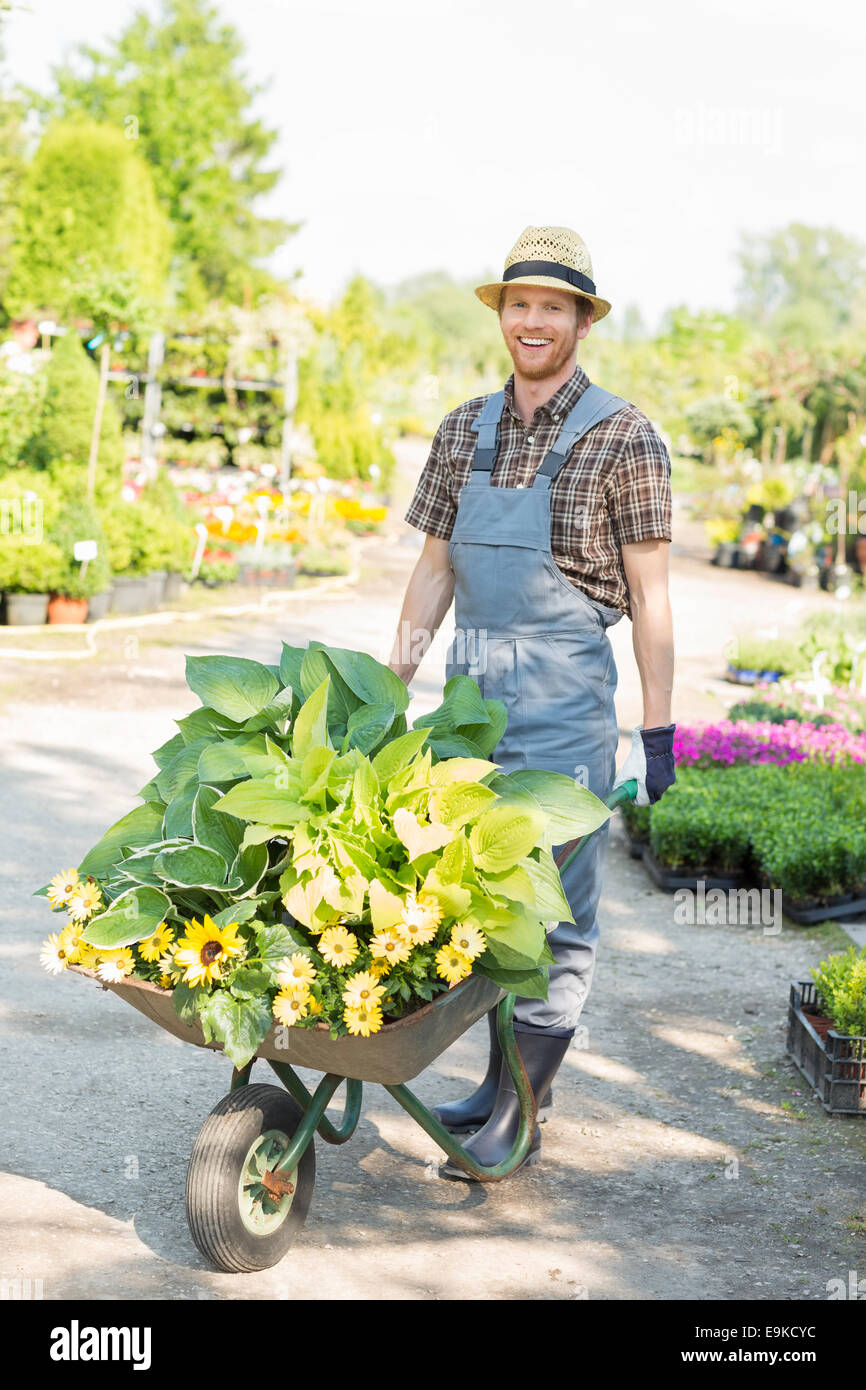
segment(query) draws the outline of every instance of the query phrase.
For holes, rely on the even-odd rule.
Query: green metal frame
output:
[[[519,1100],[519,1122],[517,1135],[509,1154],[498,1165],[487,1167],[477,1162],[405,1084],[384,1085],[385,1089],[463,1172],[482,1182],[494,1182],[510,1176],[524,1161],[528,1154],[537,1116],[536,1101],[516,1045],[513,1018],[516,996],[510,992],[501,1000],[497,1009],[498,1040]],[[328,1143],[338,1145],[346,1142],[356,1130],[361,1112],[363,1085],[361,1081],[333,1073],[325,1073],[312,1095],[290,1064],[268,1059],[268,1063],[286,1088],[304,1109],[304,1116],[289,1145],[272,1172],[288,1173],[296,1167],[316,1132]],[[345,1080],[346,1092],[343,1120],[338,1129],[324,1114],[327,1106],[339,1087]],[[637,781],[631,780],[616,788],[606,800],[609,810],[637,795]],[[243,1069],[233,1071],[231,1090],[248,1083],[253,1065],[254,1058]],[[592,837],[587,835],[579,840],[559,867],[561,873]]]

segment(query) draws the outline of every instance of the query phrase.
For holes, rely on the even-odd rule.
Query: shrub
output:
[[[56,544],[62,555],[61,570],[53,586],[56,592],[73,599],[88,598],[105,590],[110,580],[111,570],[108,558],[106,540],[99,518],[93,508],[81,501],[65,503],[58,519],[49,533],[49,539]],[[81,563],[74,558],[74,542],[85,539],[95,540],[97,544],[97,557],[87,563],[83,578],[81,572]]]
[[[44,407],[36,429],[24,451],[24,457],[36,467],[51,468],[63,490],[74,489],[80,493],[84,490],[98,390],[98,370],[89,359],[76,333],[70,330],[55,346],[46,369],[46,390]],[[96,490],[97,501],[117,495],[120,487],[123,455],[120,416],[110,395],[105,402],[101,425]]]
[[[866,1035],[866,946],[858,952],[852,944],[845,952],[832,955],[820,963],[811,973],[827,1014],[833,1021],[835,1029],[840,1033],[858,1036]]]
[[[738,638],[728,659],[731,666],[738,670],[777,671],[784,675],[789,675],[808,668],[808,663],[802,655],[796,642],[782,638],[763,639],[747,637]]]

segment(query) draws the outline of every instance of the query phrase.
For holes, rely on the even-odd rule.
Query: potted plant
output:
[[[852,945],[844,953],[832,954],[811,971],[812,981],[792,981],[789,1002],[787,1052],[811,1085],[826,1111],[835,1114],[866,1114],[866,946],[859,951]]]
[[[50,594],[63,572],[63,554],[55,543],[45,538],[39,543],[32,542],[25,536],[14,535],[0,537],[0,588],[5,594],[6,623],[11,626],[43,625],[46,620]]]
[[[735,567],[737,563],[738,549],[737,541],[740,530],[740,522],[735,519],[715,518],[704,523],[709,541],[715,548],[711,563],[722,568]]]
[[[105,594],[108,587],[110,572],[104,533],[95,510],[83,501],[65,501],[57,520],[49,532],[49,538],[60,548],[63,558],[62,572],[57,577],[48,606],[48,623],[80,623],[85,621],[92,596]],[[96,556],[84,562],[76,560],[74,552],[75,543],[85,540],[95,541],[97,549]]]

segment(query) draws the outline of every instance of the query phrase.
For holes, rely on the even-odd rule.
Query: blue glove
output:
[[[635,805],[646,806],[658,801],[666,789],[675,782],[675,772],[673,752],[673,740],[676,724],[645,730],[641,724],[632,731],[632,748],[614,783],[614,788],[631,779],[637,780],[638,788]]]

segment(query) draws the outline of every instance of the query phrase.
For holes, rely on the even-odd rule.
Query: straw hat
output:
[[[501,293],[507,283],[534,285],[568,291],[591,302],[593,306],[593,322],[600,320],[611,310],[610,303],[596,295],[591,258],[583,239],[570,228],[554,226],[538,227],[530,226],[525,228],[507,256],[501,281],[477,287],[474,292],[482,302],[498,312]]]

